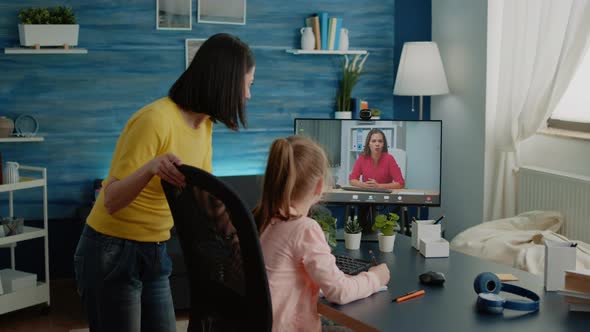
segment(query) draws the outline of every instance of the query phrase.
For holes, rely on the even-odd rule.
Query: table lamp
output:
[[[423,120],[423,96],[440,95],[449,93],[446,77],[438,47],[435,42],[405,42],[402,51],[393,93],[394,95],[413,96],[419,96],[419,119]]]

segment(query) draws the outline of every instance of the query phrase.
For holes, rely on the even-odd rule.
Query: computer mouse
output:
[[[442,285],[445,281],[446,280],[444,274],[441,272],[430,271],[422,274],[419,277],[420,282],[424,284],[433,285]]]

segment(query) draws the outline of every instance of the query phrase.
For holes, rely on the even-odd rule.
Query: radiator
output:
[[[518,194],[517,207],[518,213],[533,210],[552,210],[561,212],[564,216],[564,225],[559,233],[573,240],[578,240],[590,243],[590,177],[540,168],[527,166],[519,168],[518,177]]]

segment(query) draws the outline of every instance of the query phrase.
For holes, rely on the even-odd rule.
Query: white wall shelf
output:
[[[8,137],[0,138],[0,143],[19,142],[40,142],[44,141],[44,137],[38,136],[34,136],[32,137]]]
[[[298,55],[310,54],[311,55],[362,55],[367,54],[367,50],[348,50],[344,51],[338,50],[312,50],[290,49],[286,49],[286,52],[291,54]]]
[[[40,238],[44,239],[44,248],[43,246],[45,282],[37,282],[37,286],[17,290],[9,293],[0,294],[0,314],[1,314],[31,306],[45,303],[48,307],[50,303],[49,280],[50,282],[49,269],[48,226],[47,177],[47,168],[19,165],[19,173],[34,173],[32,178],[21,176],[18,183],[0,185],[0,192],[8,192],[8,217],[15,217],[14,204],[14,191],[39,187],[43,189],[43,195],[42,199],[43,207],[43,227],[37,227],[23,226],[23,233],[8,236],[0,237],[0,249],[10,249],[10,268],[16,271],[16,259],[15,250],[17,242]],[[6,138],[9,139],[20,139],[18,138]],[[14,142],[12,140],[3,142]],[[0,266],[1,269],[6,267]]]
[[[5,54],[87,54],[89,50],[82,48],[71,48],[67,49],[61,48],[43,48],[37,49],[31,48],[15,47],[13,48],[5,48],[4,51]]]

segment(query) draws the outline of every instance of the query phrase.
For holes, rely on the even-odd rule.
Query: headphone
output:
[[[485,272],[479,274],[474,281],[474,288],[476,293],[478,293],[477,306],[477,310],[497,314],[501,314],[504,308],[513,310],[528,311],[535,311],[539,310],[540,302],[540,298],[536,293],[525,288],[501,282],[495,274],[490,272]],[[499,295],[500,291],[515,294],[532,301],[506,299]]]

